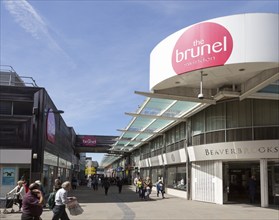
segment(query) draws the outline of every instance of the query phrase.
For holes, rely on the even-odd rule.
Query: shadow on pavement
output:
[[[108,195],[105,195],[105,193],[104,188],[100,187],[95,191],[91,188],[86,187],[88,186],[79,186],[78,189],[70,191],[68,196],[73,196],[77,197],[79,203],[117,203],[121,202],[125,203],[130,202],[140,202],[157,201],[157,198],[157,196],[155,200],[156,192],[154,192],[154,189],[149,199],[145,200],[142,200],[137,193],[133,190],[133,186],[129,185],[123,185],[122,192],[118,194],[118,187],[114,185],[110,187],[108,191]],[[161,197],[158,198],[159,199],[161,199]]]

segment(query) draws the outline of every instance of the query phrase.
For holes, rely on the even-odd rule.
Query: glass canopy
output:
[[[105,156],[102,161],[103,166],[111,164],[118,159],[121,158],[121,154],[126,152],[130,152],[139,147],[153,138],[158,135],[160,135],[160,132],[173,125],[179,121],[183,121],[195,112],[197,112],[209,104],[187,101],[183,101],[167,99],[153,98],[147,98],[139,109],[134,113],[125,113],[133,117],[132,119],[126,128],[118,131],[122,132],[120,136],[112,146],[113,147],[109,150],[113,153]],[[261,98],[265,98],[269,99],[271,98],[278,99],[279,91],[279,80],[277,80],[262,89],[256,91],[253,95]]]
[[[147,98],[141,107],[137,112],[133,113],[126,113],[129,115],[134,116],[128,126],[124,130],[120,130],[122,133],[119,138],[110,150],[117,151],[128,152],[142,145],[155,136],[160,134],[160,131],[178,121],[185,121],[184,117],[190,112],[195,109],[199,106],[204,104],[195,102],[172,100],[167,99],[151,98]]]

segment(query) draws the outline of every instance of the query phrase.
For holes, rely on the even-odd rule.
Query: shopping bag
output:
[[[67,207],[70,213],[70,215],[73,215],[74,216],[82,214],[84,210],[81,207],[76,199],[74,200],[72,200],[67,203]]]

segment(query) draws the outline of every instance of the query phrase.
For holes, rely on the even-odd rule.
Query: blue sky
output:
[[[57,108],[66,111],[62,116],[68,126],[72,126],[77,134],[90,135],[120,135],[119,129],[124,129],[132,118],[123,113],[128,112],[134,112],[137,108],[146,98],[135,94],[134,91],[149,91],[149,55],[153,48],[162,40],[171,34],[183,28],[198,22],[218,17],[241,13],[262,12],[278,13],[279,5],[278,0],[244,1],[239,0],[207,1],[150,1],[135,1],[131,0],[121,1],[114,0],[110,1],[102,0],[98,1],[90,0],[36,0],[32,1],[18,0],[1,0],[0,17],[1,27],[0,32],[0,65],[11,65],[19,75],[33,77],[38,85],[45,88],[54,102]],[[103,154],[87,154],[100,163]]]

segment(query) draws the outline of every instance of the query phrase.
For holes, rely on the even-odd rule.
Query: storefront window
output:
[[[152,168],[151,175],[153,185],[154,184],[160,179],[164,180],[163,179],[163,169],[161,168]]]
[[[177,185],[176,174],[176,167],[171,167],[167,168],[167,187],[172,188],[173,188]]]
[[[180,166],[182,167],[177,167],[177,174],[176,176],[177,180],[177,184],[176,188],[179,189],[187,191],[186,190],[186,166]]]
[[[167,170],[167,186],[168,188],[172,188],[186,191],[187,190],[186,183],[186,165],[182,165],[182,166],[169,167]]]
[[[140,174],[140,178],[141,176],[144,180],[146,177],[150,177],[150,173],[148,168],[144,169],[141,169]]]

